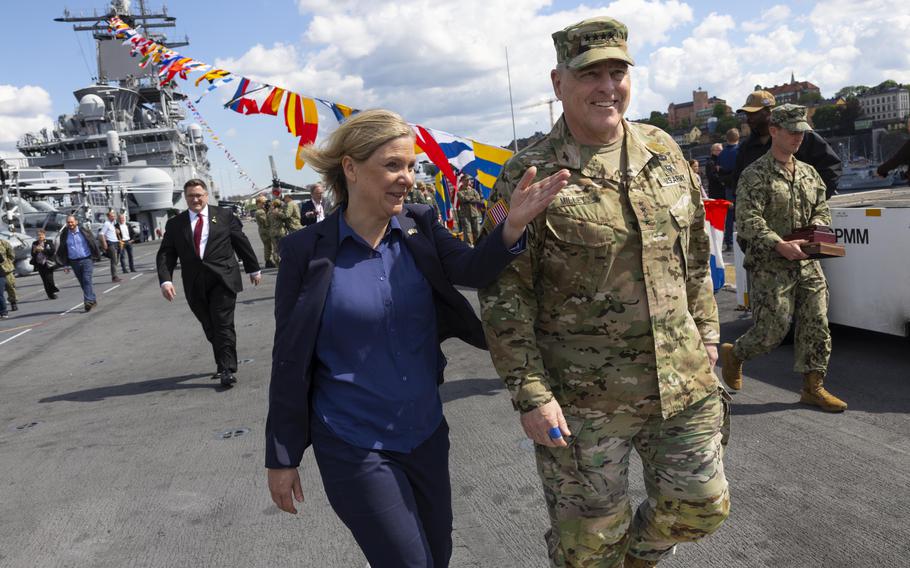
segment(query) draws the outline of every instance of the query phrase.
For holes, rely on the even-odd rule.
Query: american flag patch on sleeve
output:
[[[499,224],[505,220],[509,212],[509,208],[508,203],[503,199],[501,199],[489,207],[488,208],[485,215],[483,227],[484,232],[488,233],[494,229]]]

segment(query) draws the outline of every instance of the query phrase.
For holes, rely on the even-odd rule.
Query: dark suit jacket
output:
[[[309,442],[310,393],[314,367],[314,351],[324,305],[331,281],[338,248],[338,209],[322,222],[288,235],[279,243],[281,262],[275,293],[275,309],[276,325],[266,430],[266,468],[297,467]],[[398,217],[405,243],[417,266],[432,287],[440,342],[454,336],[478,348],[487,349],[481,324],[469,302],[453,285],[460,285],[477,288],[488,286],[515,257],[505,248],[499,226],[473,249],[454,237],[438,223],[435,212],[428,205],[407,205]],[[442,369],[437,381],[442,383]]]
[[[59,234],[59,241],[57,247],[57,251],[56,255],[58,264],[65,266],[69,265],[68,245],[67,241],[69,229],[65,227]],[[100,260],[100,249],[98,243],[90,231],[80,224],[77,228],[87,241],[90,251],[92,260]]]
[[[306,213],[311,212],[315,212],[315,204],[312,199],[308,199],[302,203],[300,208],[301,216],[301,222],[303,226],[307,226],[317,223],[315,216],[311,217],[306,215]],[[323,207],[325,208],[327,204],[324,197],[323,200]]]
[[[165,233],[156,258],[159,282],[172,281],[174,269],[179,258],[182,269],[181,274],[185,295],[193,289],[193,282],[207,268],[220,278],[226,287],[237,294],[243,287],[237,256],[243,261],[245,271],[249,273],[258,272],[260,268],[252,246],[242,230],[242,222],[228,209],[209,205],[209,232],[205,250],[202,260],[196,256],[189,213],[185,211],[168,220],[165,229]]]

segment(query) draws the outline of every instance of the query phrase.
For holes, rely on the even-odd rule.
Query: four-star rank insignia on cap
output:
[[[483,225],[483,232],[488,233],[492,231],[496,226],[505,220],[509,212],[509,205],[504,199],[500,199],[489,207],[486,212]]]

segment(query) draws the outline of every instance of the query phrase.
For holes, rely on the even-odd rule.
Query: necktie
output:
[[[193,236],[195,251],[197,256],[201,258],[201,253],[200,249],[203,226],[203,216],[201,213],[197,215],[197,220],[194,229]]]

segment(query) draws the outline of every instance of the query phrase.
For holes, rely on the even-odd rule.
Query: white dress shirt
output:
[[[116,235],[115,224],[109,220],[105,220],[101,228],[100,233],[104,238],[108,245],[117,244],[119,240]]]
[[[119,228],[121,233],[121,237],[123,241],[131,241],[130,236],[129,227],[127,223],[118,223]]]

